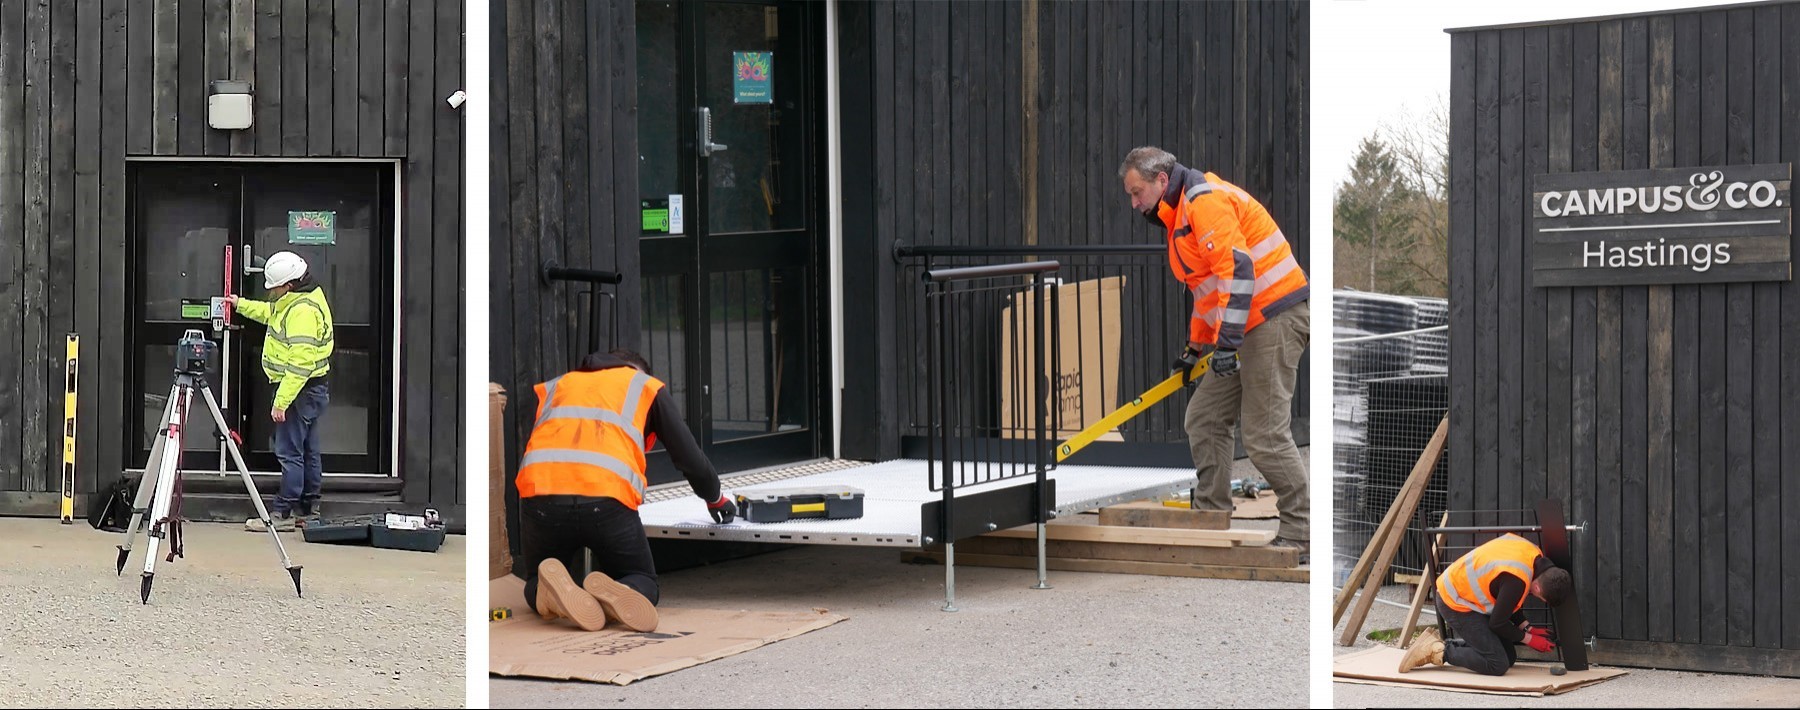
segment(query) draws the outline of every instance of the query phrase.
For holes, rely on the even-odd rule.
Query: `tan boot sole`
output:
[[[1398,666],[1398,672],[1405,673],[1422,666],[1442,664],[1442,640],[1435,628],[1428,628],[1413,640]]]
[[[553,558],[540,562],[536,602],[539,615],[546,619],[569,618],[586,631],[597,631],[606,627],[607,617],[599,603],[574,582],[567,570],[560,561]]]
[[[627,627],[638,632],[653,632],[659,624],[657,609],[649,600],[635,590],[612,579],[603,573],[595,572],[588,574],[582,588],[603,607],[608,617],[617,620]]]

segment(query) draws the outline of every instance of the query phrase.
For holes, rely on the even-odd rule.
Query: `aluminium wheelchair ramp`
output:
[[[798,520],[781,523],[750,523],[739,521],[723,526],[714,524],[701,501],[683,488],[685,494],[672,497],[653,495],[639,510],[648,537],[699,540],[892,547],[924,547],[922,514],[925,504],[942,500],[942,492],[929,490],[927,461],[901,459],[736,486],[730,476],[722,481],[727,493],[749,493],[761,488],[788,488],[811,485],[852,486],[864,491],[864,517],[844,520]],[[1165,468],[1063,465],[1046,473],[1056,481],[1055,515],[1061,517],[1104,506],[1166,494],[1191,487],[1195,472],[1188,468]],[[957,498],[1006,487],[1029,484],[1034,478],[1024,477],[956,488]]]

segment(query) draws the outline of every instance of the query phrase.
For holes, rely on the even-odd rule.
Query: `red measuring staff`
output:
[[[233,248],[230,244],[224,247],[224,275],[223,294],[227,299],[223,306],[224,323],[229,327],[233,308],[229,298],[232,294],[233,262]]]

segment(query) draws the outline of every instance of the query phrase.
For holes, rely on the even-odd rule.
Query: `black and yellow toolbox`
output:
[[[811,486],[779,489],[763,489],[735,495],[740,517],[745,521],[759,523],[775,523],[806,519],[851,519],[863,517],[864,491],[848,486]]]

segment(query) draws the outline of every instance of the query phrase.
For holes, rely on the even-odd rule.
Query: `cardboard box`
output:
[[[1058,429],[1052,416],[1049,435],[1056,440],[1066,439],[1108,415],[1126,395],[1118,391],[1121,329],[1120,296],[1126,277],[1118,276],[1059,285],[1060,340],[1055,351],[1046,354],[1046,367],[1051,367],[1053,353],[1060,353],[1060,370],[1051,395],[1057,397],[1062,427]],[[1004,308],[998,326],[1001,330],[1001,383],[1011,382],[1016,369],[1035,372],[1035,342],[1032,336],[1035,306],[1028,292],[1013,296],[1011,305]],[[1015,403],[1011,386],[1000,387],[1001,421],[1005,438],[1026,438],[1035,423],[1035,414],[1026,402]],[[1100,437],[1104,441],[1122,441],[1116,430]],[[1024,342],[1013,344],[1015,329]],[[1048,297],[1042,306],[1049,308]]]
[[[490,442],[490,484],[489,489],[490,525],[490,579],[504,577],[511,573],[512,562],[506,523],[506,501],[505,494],[509,487],[509,478],[505,465],[505,411],[506,397],[504,388],[496,383],[490,383]]]

